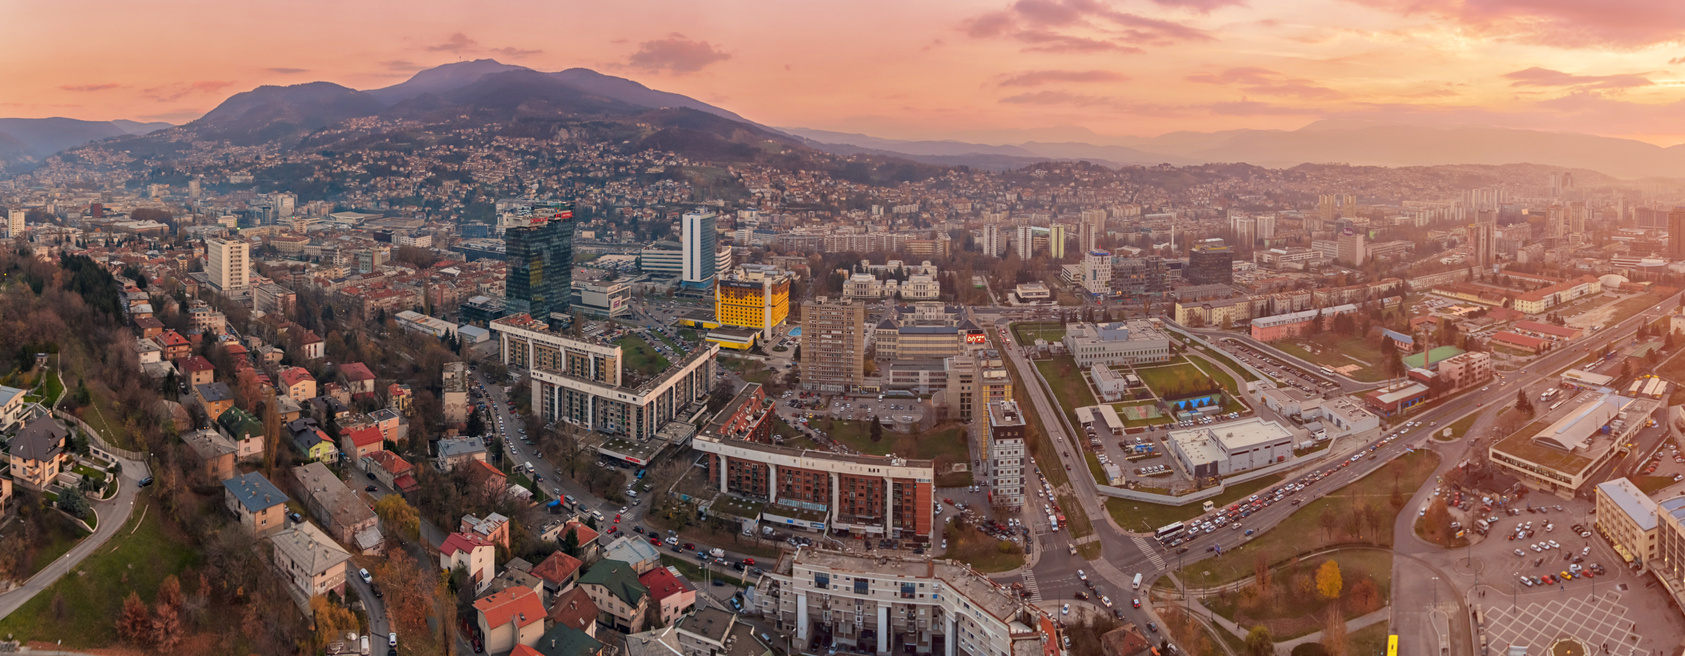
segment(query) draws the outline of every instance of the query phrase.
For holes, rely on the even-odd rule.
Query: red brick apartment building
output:
[[[701,434],[693,440],[693,448],[705,454],[709,479],[720,491],[766,502],[760,519],[775,524],[812,530],[828,530],[862,536],[879,536],[929,542],[937,530],[932,515],[934,488],[934,461],[872,456],[858,456],[791,448]]]

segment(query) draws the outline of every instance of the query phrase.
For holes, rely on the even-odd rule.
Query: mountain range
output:
[[[0,119],[0,165],[37,162],[56,152],[98,140],[151,134],[165,140],[160,130],[180,130],[197,139],[223,140],[236,145],[300,144],[319,131],[353,118],[378,117],[440,122],[529,124],[531,130],[554,129],[557,118],[618,120],[657,132],[638,134],[642,145],[691,148],[706,156],[744,160],[808,148],[840,155],[872,155],[949,166],[1008,169],[1048,160],[1084,160],[1116,167],[1240,162],[1269,167],[1289,167],[1304,163],[1398,166],[1525,163],[1596,170],[1618,178],[1685,177],[1685,146],[1662,147],[1630,139],[1488,126],[1439,127],[1351,120],[1322,120],[1296,130],[1233,130],[1207,133],[1176,132],[1153,137],[1106,136],[1079,129],[1020,130],[1017,135],[1083,139],[1079,141],[1026,140],[1013,143],[979,143],[951,140],[901,140],[795,127],[774,128],[756,123],[724,108],[580,67],[550,73],[482,58],[422,70],[403,83],[363,91],[328,82],[261,87],[234,95],[200,118],[183,126],[125,121],[94,122],[71,119]]]

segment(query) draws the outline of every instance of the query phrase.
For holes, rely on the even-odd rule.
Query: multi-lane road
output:
[[[1069,533],[1037,535],[1042,554],[1023,580],[1035,582],[1041,599],[1052,601],[1070,599],[1083,585],[1074,575],[1079,568],[1103,581],[1100,587],[1123,609],[1126,616],[1140,624],[1155,620],[1148,611],[1128,608],[1132,574],[1141,573],[1148,582],[1169,570],[1216,555],[1207,549],[1217,544],[1234,545],[1241,537],[1228,530],[1198,536],[1183,545],[1189,549],[1183,554],[1163,547],[1149,537],[1120,530],[1110,523],[1096,483],[1089,474],[1080,444],[1068,438],[1058,409],[1035,378],[1035,370],[1018,348],[1008,347],[1004,351],[1024,377],[1027,395],[1045,424],[1044,429],[1054,441],[1060,461],[1050,466],[1068,467],[1073,495],[1089,518],[1103,547],[1103,559],[1094,563],[1068,553]],[[1300,506],[1353,482],[1382,467],[1409,448],[1419,448],[1427,442],[1430,434],[1472,413],[1502,407],[1516,397],[1516,391],[1555,374],[1588,355],[1593,347],[1629,339],[1642,321],[1655,320],[1654,313],[1644,313],[1581,340],[1582,345],[1546,354],[1479,390],[1451,400],[1409,418],[1420,425],[1405,430],[1398,439],[1388,444],[1381,441],[1396,430],[1383,432],[1355,448],[1345,445],[1336,451],[1348,454],[1373,447],[1375,453],[1336,471],[1295,496],[1303,500],[1298,506],[1279,502],[1247,517],[1245,526],[1259,533],[1273,528]],[[1408,642],[1422,640],[1416,653],[1425,653],[1430,627],[1410,621],[1407,614],[1392,629]],[[1675,307],[1679,302],[1679,294],[1659,303],[1658,307]],[[1337,467],[1338,461],[1332,459],[1305,472]]]

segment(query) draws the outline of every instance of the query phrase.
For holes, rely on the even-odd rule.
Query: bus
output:
[[[1160,528],[1155,533],[1155,537],[1162,542],[1178,536],[1184,531],[1185,527],[1183,522],[1178,521]]]
[[[1388,640],[1387,653],[1386,651],[1387,656],[1398,656],[1398,636],[1395,634],[1389,636]]]
[[[1543,402],[1549,402],[1560,393],[1560,389],[1553,388],[1541,394],[1540,401]]]
[[[1548,410],[1553,411],[1565,403],[1565,399],[1564,401],[1558,401],[1551,405]]]

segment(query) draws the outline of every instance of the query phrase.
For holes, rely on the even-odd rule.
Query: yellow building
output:
[[[726,275],[720,277],[716,286],[716,307],[715,320],[723,326],[748,329],[759,331],[762,339],[771,339],[775,328],[785,322],[789,313],[789,300],[791,281],[789,274],[775,267],[745,264],[736,268]]]

